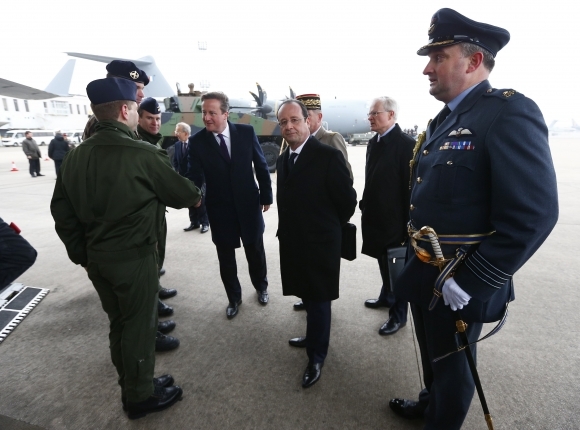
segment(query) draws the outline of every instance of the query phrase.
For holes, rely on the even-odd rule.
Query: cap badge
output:
[[[139,78],[139,73],[136,71],[131,71],[129,74],[132,79],[135,79]]]

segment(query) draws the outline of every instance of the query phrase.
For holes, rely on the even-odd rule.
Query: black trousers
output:
[[[58,176],[60,168],[62,164],[63,160],[54,160],[56,175],[57,173],[57,177]]]
[[[242,295],[241,286],[237,274],[237,265],[235,257],[235,248],[232,246],[220,246],[216,245],[220,269],[220,275],[230,303],[234,303],[241,300]],[[259,241],[253,244],[244,245],[244,249],[248,265],[251,281],[256,291],[265,291],[268,285],[266,260],[262,236],[261,235]]]
[[[451,351],[457,350],[455,317],[449,307],[448,316],[443,317],[415,304],[410,304],[415,326],[416,335],[420,348],[425,387],[419,395],[419,404],[425,408],[425,430],[435,430],[444,429],[449,430],[460,429],[469,409],[474,394],[475,386],[464,351],[459,351],[433,364],[433,360]],[[469,342],[474,342],[479,337],[482,330],[483,324],[479,323],[469,323],[467,330]],[[470,347],[476,359],[476,344]]]
[[[6,223],[0,217],[0,291],[16,279],[35,263],[37,255],[37,251],[22,237],[18,234]]]
[[[408,302],[407,302],[396,297],[390,289],[389,269],[386,263],[386,254],[381,257],[382,258],[377,259],[380,270],[382,281],[383,282],[380,294],[378,300],[382,303],[389,307],[389,318],[395,318],[400,323],[406,323],[408,314]]]
[[[198,226],[199,225],[204,225],[209,226],[209,222],[205,202],[205,196],[206,195],[202,194],[201,204],[198,208],[192,207],[189,208],[189,216],[191,224]]]
[[[35,175],[40,173],[40,160],[38,159],[29,159],[29,172],[31,176],[35,176]]]
[[[331,325],[331,301],[315,301],[303,299],[307,316],[306,341],[306,351],[309,359],[309,363],[324,363],[328,351]]]

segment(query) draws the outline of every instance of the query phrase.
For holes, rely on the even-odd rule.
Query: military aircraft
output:
[[[338,132],[347,137],[355,133],[363,133],[369,131],[369,124],[367,120],[367,114],[370,103],[366,100],[343,99],[339,97],[327,97],[321,94],[321,100],[324,124],[325,128]],[[144,90],[145,95],[149,97],[162,98],[170,97],[176,94],[163,75],[152,56],[147,56],[136,59],[132,59],[73,52],[66,52],[70,56],[105,63],[115,60],[131,61],[147,73],[151,80]],[[278,106],[287,96],[268,101],[267,92],[257,83],[258,95],[250,91],[253,100],[239,99],[230,99],[231,112],[246,113],[250,112],[266,120],[276,121],[275,115]],[[289,97],[294,98],[296,93],[290,88]]]
[[[36,100],[41,100],[62,97],[67,97],[72,96],[69,92],[70,84],[75,65],[76,60],[70,58],[44,90],[41,90],[1,78],[0,79],[0,95],[21,99]]]
[[[574,119],[571,119],[566,121],[560,120],[553,120],[548,127],[549,132],[550,136],[569,137],[575,137],[580,136],[580,125],[577,124]]]

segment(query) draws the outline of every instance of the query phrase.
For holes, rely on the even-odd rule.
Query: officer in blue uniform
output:
[[[392,399],[389,407],[405,418],[425,418],[425,429],[460,429],[474,395],[474,383],[464,352],[456,353],[436,362],[432,360],[456,349],[456,310],[468,324],[467,334],[471,343],[479,337],[483,323],[501,320],[507,303],[514,298],[512,276],[535,252],[547,237],[557,221],[558,213],[556,178],[548,143],[548,132],[541,112],[533,101],[511,89],[494,89],[487,79],[494,65],[497,52],[508,43],[510,35],[505,29],[474,21],[450,9],[442,9],[434,14],[429,29],[429,43],[418,51],[418,55],[427,56],[428,62],[423,74],[429,78],[431,95],[446,105],[429,125],[425,136],[416,147],[411,191],[409,233],[414,236],[414,249],[410,247],[407,264],[395,287],[395,294],[411,303],[416,332],[421,351],[425,388],[419,395],[419,401]],[[437,268],[435,257],[452,258],[458,246],[467,250],[467,257],[460,262],[452,276],[442,282],[441,298],[434,294],[434,285],[444,264]],[[426,226],[431,227],[431,233],[441,245],[441,253],[424,232],[416,232]],[[477,348],[471,346],[474,356]]]

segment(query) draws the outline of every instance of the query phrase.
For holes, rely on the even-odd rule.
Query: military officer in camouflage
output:
[[[107,78],[88,83],[87,90],[92,109],[98,119],[95,134],[67,154],[62,165],[51,202],[51,209],[57,233],[65,245],[70,260],[86,269],[110,321],[109,335],[111,358],[117,370],[123,406],[131,420],[171,406],[182,396],[182,389],[174,384],[171,375],[153,378],[155,359],[155,340],[157,328],[158,262],[157,245],[166,207],[183,208],[197,204],[201,197],[199,190],[189,181],[174,171],[165,152],[145,142],[135,140],[133,135],[138,122],[135,85],[127,79]]]
[[[476,341],[481,333],[483,324],[500,320],[505,314],[506,304],[514,298],[512,277],[538,249],[550,233],[558,218],[558,205],[556,179],[548,142],[548,132],[542,113],[533,101],[511,89],[494,89],[487,79],[494,66],[496,53],[508,43],[510,36],[507,30],[472,20],[447,7],[434,14],[428,31],[430,42],[418,51],[418,55],[428,56],[423,74],[429,78],[431,95],[446,105],[428,127],[425,138],[419,140],[415,148],[416,159],[413,167],[409,230],[412,237],[408,261],[395,285],[395,295],[411,303],[417,338],[420,347],[425,387],[419,395],[419,401],[392,399],[389,407],[405,418],[425,418],[425,429],[460,429],[470,406],[475,385],[464,351],[444,356],[457,349],[456,320],[468,323],[466,333],[470,343]],[[454,260],[457,249],[466,251],[465,258]],[[455,270],[446,275],[447,264],[456,264]],[[477,349],[474,344],[471,348],[474,357]]]

